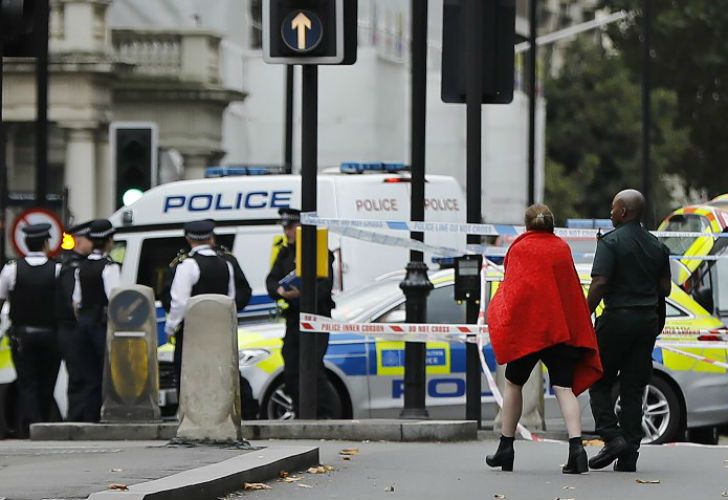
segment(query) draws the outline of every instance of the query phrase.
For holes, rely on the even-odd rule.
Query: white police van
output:
[[[217,240],[237,257],[253,290],[253,298],[241,316],[265,315],[275,307],[265,288],[265,279],[270,267],[274,240],[282,234],[278,221],[278,209],[286,207],[300,208],[300,175],[238,175],[251,172],[247,169],[216,167],[208,170],[207,175],[220,177],[169,183],[150,189],[135,202],[117,211],[110,219],[117,229],[116,244],[113,257],[122,263],[122,284],[148,284],[159,297],[166,269],[180,249],[185,248],[182,225],[190,220],[215,219]],[[338,171],[320,173],[318,179],[318,212],[319,216],[351,219],[410,220],[410,177],[402,164],[383,164],[345,163]],[[335,255],[334,273],[335,291],[349,289],[368,283],[381,274],[405,268],[409,252],[403,248],[394,248],[331,234],[328,245]],[[452,176],[427,176],[426,193],[426,221],[464,222],[467,213],[462,188]],[[441,235],[427,235],[428,244],[465,249],[465,236]],[[409,237],[406,232],[396,232],[396,236]]]

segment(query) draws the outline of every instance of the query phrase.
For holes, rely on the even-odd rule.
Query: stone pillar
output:
[[[233,300],[227,296],[206,294],[194,297],[188,302],[185,316],[179,413],[180,424],[177,431],[177,439],[187,441],[239,442],[242,438],[239,376],[239,361],[237,337],[237,317]]]
[[[96,191],[97,195],[96,206],[96,214],[100,217],[107,217],[116,211],[115,200],[115,185],[116,181],[113,169],[113,164],[110,160],[109,140],[108,129],[104,126],[97,132],[96,151],[97,178],[96,183]]]
[[[64,183],[69,193],[69,209],[75,221],[79,222],[94,218],[97,214],[96,197],[97,188],[96,179],[96,160],[95,135],[94,130],[87,128],[68,128],[67,132],[66,159]]]

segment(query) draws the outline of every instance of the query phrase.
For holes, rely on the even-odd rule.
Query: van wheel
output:
[[[643,397],[643,412],[642,427],[644,435],[642,444],[659,444],[681,440],[681,423],[684,418],[678,395],[669,383],[658,376],[653,375],[650,382],[645,389]],[[618,415],[620,411],[620,401],[618,397],[615,405],[615,409]]]
[[[291,397],[286,392],[285,384],[282,377],[278,377],[268,390],[264,399],[260,413],[262,419],[275,420],[288,420],[296,418]],[[344,419],[343,410],[342,398],[330,380],[327,385],[329,400],[331,404],[332,415],[329,418],[336,419]]]
[[[703,427],[688,429],[687,434],[687,440],[691,442],[700,444],[717,445],[719,441],[719,433],[717,427],[712,426],[710,427]]]

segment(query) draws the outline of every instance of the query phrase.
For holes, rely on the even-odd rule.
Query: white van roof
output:
[[[136,202],[117,211],[109,218],[116,228],[131,228],[176,227],[190,220],[213,219],[221,225],[278,223],[278,209],[288,207],[300,208],[300,175],[261,175],[189,180],[163,184],[148,191]],[[325,173],[318,176],[319,193],[331,193],[333,185],[351,187],[355,185],[358,191],[365,193],[371,192],[376,193],[387,182],[409,182],[409,177],[396,174],[379,174],[353,175]],[[428,184],[458,184],[453,177],[439,175],[427,175]]]

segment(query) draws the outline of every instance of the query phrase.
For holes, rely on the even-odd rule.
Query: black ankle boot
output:
[[[495,454],[486,456],[486,462],[489,467],[501,467],[502,471],[513,471],[514,453],[513,443],[514,441],[514,437],[501,436],[499,446]]]
[[[617,460],[614,464],[614,471],[621,472],[636,472],[636,464],[639,457],[639,452],[634,451],[630,451],[619,456]]]
[[[562,469],[562,473],[567,474],[580,474],[588,472],[588,459],[587,454],[582,444],[581,437],[569,438],[569,453],[567,462]]]

